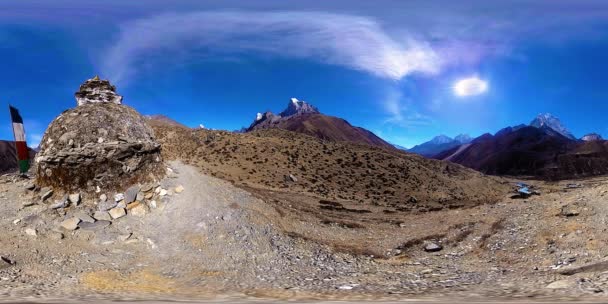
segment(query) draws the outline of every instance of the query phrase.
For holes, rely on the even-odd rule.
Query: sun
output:
[[[455,95],[460,97],[464,97],[480,95],[485,93],[488,89],[488,84],[486,81],[479,78],[475,76],[470,77],[459,80],[453,85],[452,89]]]

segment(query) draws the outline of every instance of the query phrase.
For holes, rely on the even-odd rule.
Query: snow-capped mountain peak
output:
[[[558,118],[549,113],[544,113],[538,115],[529,125],[534,127],[539,128],[547,127],[564,136],[570,139],[575,139],[571,132],[564,126]]]
[[[296,98],[291,98],[286,109],[278,115],[282,117],[286,117],[298,114],[318,114],[320,113],[318,109],[305,101],[301,101]]]
[[[436,144],[438,144],[436,145],[449,143],[455,140],[445,135],[438,135],[431,140],[430,143]]]
[[[596,133],[589,133],[591,134],[587,134],[581,138],[581,140],[586,141],[598,141],[603,140],[602,136]]]
[[[470,136],[467,134],[460,134],[455,137],[454,140],[460,142],[461,144],[465,144],[471,142],[472,140],[471,136]]]

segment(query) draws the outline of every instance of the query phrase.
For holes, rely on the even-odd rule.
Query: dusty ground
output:
[[[196,168],[175,162],[170,165],[178,173],[162,182],[167,189],[183,184],[186,191],[171,196],[144,218],[129,216],[114,221],[110,227],[96,231],[63,232],[65,239],[54,239],[56,226],[64,217],[44,204],[22,207],[22,203],[32,197],[23,187],[25,181],[13,176],[4,176],[0,185],[0,254],[17,264],[4,264],[0,270],[0,299],[43,299],[205,299],[231,301],[237,299],[348,299],[352,300],[457,299],[578,299],[605,300],[608,283],[608,267],[600,266],[571,276],[561,275],[558,271],[605,260],[608,238],[606,234],[608,179],[600,178],[578,181],[583,187],[565,190],[564,183],[552,184],[532,182],[543,194],[524,200],[505,197],[498,202],[464,209],[449,209],[420,213],[386,213],[383,206],[370,206],[367,213],[348,211],[354,207],[322,208],[317,198],[302,193],[236,188],[231,183],[199,173]],[[423,251],[424,241],[432,241],[444,246],[443,250],[433,253]],[[80,208],[91,208],[84,204],[66,211],[68,215]],[[27,228],[37,229],[37,237],[26,234]]]

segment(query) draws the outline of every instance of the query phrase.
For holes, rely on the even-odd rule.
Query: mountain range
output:
[[[250,132],[257,130],[275,128],[296,132],[316,137],[325,140],[340,142],[348,142],[369,145],[391,149],[395,149],[394,146],[380,138],[370,131],[360,127],[352,126],[350,123],[343,119],[322,114],[318,109],[305,101],[301,101],[295,98],[291,98],[287,105],[286,109],[276,116],[273,112],[258,113],[255,120],[245,131]]]
[[[454,147],[469,143],[472,139],[469,135],[465,134],[461,134],[453,138],[444,135],[440,135],[435,137],[431,140],[422,144],[415,146],[407,151],[422,155],[427,157],[431,157],[443,151],[448,150]]]
[[[575,178],[608,173],[608,142],[601,140],[601,136],[594,134],[587,135],[581,140],[577,140],[567,128],[557,118],[550,114],[539,114],[530,124],[504,128],[494,135],[487,133],[480,136],[468,143],[448,149],[437,154],[432,158],[454,162],[487,174],[498,175],[529,176],[554,180],[558,179]]]

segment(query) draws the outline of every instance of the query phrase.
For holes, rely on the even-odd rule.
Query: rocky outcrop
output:
[[[116,88],[107,80],[101,80],[97,75],[95,77],[86,81],[80,86],[79,91],[75,93],[75,97],[77,101],[77,105],[80,106],[93,103],[105,103],[122,104],[123,97],[116,93]]]
[[[91,79],[85,82],[76,94],[78,106],[62,113],[50,124],[42,140],[36,160],[37,185],[42,186],[50,186],[68,191],[73,190],[81,190],[85,192],[115,190],[126,188],[135,183],[155,180],[162,176],[164,170],[160,153],[160,145],[156,142],[153,131],[144,117],[132,108],[109,100],[119,101],[117,97],[111,98],[110,92],[116,96],[114,87],[106,80]],[[93,84],[112,89],[96,95],[90,94]]]

